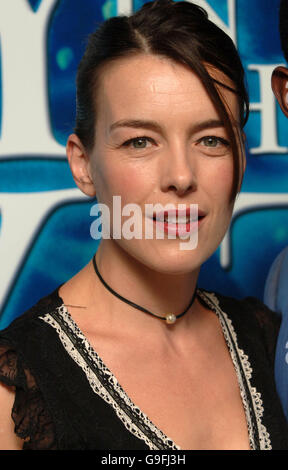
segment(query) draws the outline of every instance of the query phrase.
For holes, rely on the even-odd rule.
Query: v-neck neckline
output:
[[[61,313],[58,311],[68,327],[73,334],[74,339],[72,341],[79,352],[79,345],[89,362],[91,367],[94,363],[99,371],[105,374],[108,383],[112,384],[119,400],[118,404],[120,406],[119,402],[124,402],[133,412],[149,429],[150,433],[154,434],[157,439],[155,440],[162,442],[163,447],[152,447],[156,450],[166,449],[168,448],[172,450],[181,450],[181,447],[178,445],[157,426],[153,422],[148,416],[148,415],[141,410],[139,406],[136,405],[121,385],[117,378],[97,352],[76,322],[66,306],[58,290],[57,292],[57,296],[60,303]],[[75,336],[79,339],[81,339],[80,343],[75,341]],[[105,388],[107,388],[107,384],[106,382]]]
[[[45,315],[42,319],[58,330],[59,337],[67,351],[74,360],[83,370],[93,390],[114,408],[117,415],[132,434],[140,439],[144,440],[148,447],[153,450],[160,450],[164,449],[181,450],[181,447],[170,438],[135,404],[121,385],[116,377],[92,346],[70,313],[59,293],[60,288],[56,291],[58,307],[55,311]],[[259,447],[254,434],[255,425],[262,435],[258,437],[261,445],[261,441],[269,446],[269,435],[261,422],[262,410],[257,409],[257,400],[260,394],[249,384],[252,370],[248,359],[243,350],[238,348],[236,335],[231,321],[225,312],[220,308],[216,294],[197,289],[197,296],[202,303],[216,314],[219,320],[224,338],[233,363],[238,381],[242,403],[245,413],[251,450]],[[56,321],[58,326],[52,323]],[[89,370],[93,372],[92,376]]]

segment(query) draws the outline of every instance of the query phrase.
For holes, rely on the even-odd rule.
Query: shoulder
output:
[[[48,295],[42,298],[32,307],[26,311],[14,320],[9,326],[4,329],[0,331],[0,340],[2,344],[5,340],[14,342],[21,339],[25,340],[25,333],[29,334],[29,339],[27,336],[26,340],[31,339],[31,335],[35,329],[39,328],[42,324],[43,326],[42,317],[51,312],[57,310],[63,303],[62,299],[58,296],[58,288]]]
[[[259,327],[269,324],[269,326],[275,325],[275,329],[279,329],[280,321],[277,314],[268,307],[259,299],[255,297],[246,297],[242,299],[238,299],[215,292],[207,291],[200,288],[200,295],[204,302],[209,303],[211,307],[217,310],[217,308],[226,313],[235,319],[239,318],[241,320],[246,319],[252,322],[256,321]]]
[[[0,331],[0,377],[6,385],[20,386],[24,389],[26,386],[26,379],[25,368],[35,363],[45,349],[49,348],[49,343],[51,346],[51,336],[48,328],[42,319],[47,313],[55,311],[62,304],[62,300],[58,295],[58,289],[36,302],[38,303],[15,319],[8,327]]]
[[[266,305],[259,299],[256,297],[246,297],[242,299],[237,299],[237,298],[224,295],[218,292],[214,292],[208,291],[204,289],[199,289],[200,296],[204,299],[204,302],[210,302],[211,307],[218,308],[222,310],[227,311],[227,314],[234,316],[239,316],[239,315],[251,318],[251,319],[256,318],[261,324],[265,321],[270,321],[276,325],[280,325],[280,321],[277,314]]]
[[[17,318],[6,328],[0,331],[0,377],[5,384],[17,386],[26,389],[26,369],[32,371],[35,375],[40,374],[41,368],[48,366],[49,358],[54,356],[47,353],[50,351],[55,353],[58,343],[58,339],[53,330],[44,320],[45,316],[50,313],[56,312],[63,304],[62,299],[58,296],[58,289],[39,300],[35,305]]]
[[[237,336],[238,341],[244,349],[249,348],[256,348],[260,351],[264,348],[267,355],[272,364],[274,360],[276,345],[280,327],[281,320],[277,314],[266,306],[262,301],[255,297],[247,297],[242,299],[238,299],[213,292],[209,292],[204,290],[200,290],[200,294],[203,301],[213,310],[220,315],[223,321],[229,329],[231,334]]]

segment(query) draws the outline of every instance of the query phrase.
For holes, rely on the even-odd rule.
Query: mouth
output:
[[[174,224],[185,224],[197,221],[201,221],[206,215],[203,211],[199,210],[200,211],[191,211],[188,207],[186,210],[182,210],[164,211],[153,214],[153,220],[156,221]]]
[[[189,208],[185,210],[164,211],[157,213],[153,213],[153,222],[165,232],[167,233],[179,235],[180,236],[188,233],[197,230],[202,222],[206,216],[205,212],[201,210],[191,212]]]

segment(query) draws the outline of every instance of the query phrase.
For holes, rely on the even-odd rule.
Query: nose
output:
[[[197,188],[197,163],[193,155],[187,149],[181,148],[171,149],[165,154],[164,162],[162,164],[162,169],[161,188],[163,192],[172,191],[179,196],[182,196],[189,192],[195,191]]]

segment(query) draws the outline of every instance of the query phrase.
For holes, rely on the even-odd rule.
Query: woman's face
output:
[[[121,208],[130,203],[137,204],[141,209],[142,235],[140,239],[118,239],[102,240],[101,243],[110,244],[109,250],[122,250],[148,267],[160,272],[179,274],[196,270],[212,254],[220,243],[228,227],[233,207],[230,198],[233,176],[233,160],[229,139],[220,118],[199,78],[186,67],[160,56],[139,54],[106,65],[101,75],[97,99],[97,121],[95,125],[95,144],[89,155],[92,176],[98,202],[105,204],[110,208],[112,222],[113,196],[121,196]],[[147,203],[154,206],[159,203],[163,206],[185,204],[189,208],[191,204],[198,204],[200,217],[198,225],[198,243],[195,249],[183,249],[183,240],[177,235],[176,219],[167,224],[159,222],[145,211]],[[233,93],[223,88],[221,93],[233,120],[238,126],[238,110],[237,99]],[[164,239],[157,239],[154,232],[153,239],[145,239],[145,224],[164,231]],[[223,74],[214,71],[213,76],[223,82]],[[167,226],[176,234],[174,238],[168,237]],[[178,228],[189,227],[183,219]],[[123,217],[122,222],[130,218]],[[232,84],[225,78],[227,84]]]

